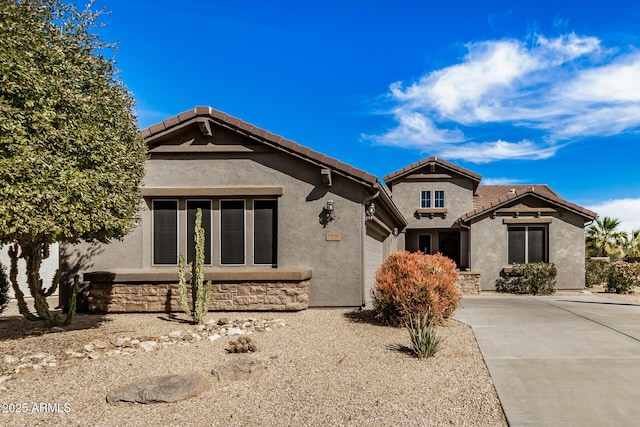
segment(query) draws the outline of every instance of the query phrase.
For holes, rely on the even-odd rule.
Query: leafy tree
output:
[[[622,254],[622,246],[626,233],[616,230],[621,221],[615,218],[605,217],[602,220],[598,219],[586,230],[586,241],[587,253],[593,256],[614,256]]]
[[[132,229],[141,203],[139,188],[143,177],[146,146],[138,134],[136,120],[132,112],[133,100],[118,76],[115,66],[115,46],[103,41],[93,32],[97,27],[98,13],[56,0],[1,0],[0,6],[0,155],[0,243],[11,243],[13,259],[22,258],[26,261],[28,286],[35,301],[37,316],[30,313],[22,297],[21,313],[31,320],[42,319],[48,324],[55,324],[60,320],[49,311],[46,298],[57,285],[56,279],[48,290],[44,290],[39,271],[42,259],[48,255],[49,245],[54,242],[103,242],[122,237]],[[18,298],[23,294],[13,282]]]

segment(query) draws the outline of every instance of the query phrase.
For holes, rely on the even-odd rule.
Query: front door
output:
[[[458,267],[460,263],[460,238],[458,232],[449,232],[447,233],[440,233],[439,248],[439,252],[445,256],[453,260]]]
[[[418,249],[419,251],[424,253],[425,254],[431,254],[431,235],[418,235]]]

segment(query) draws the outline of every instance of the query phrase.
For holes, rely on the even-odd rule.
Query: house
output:
[[[436,157],[430,157],[383,177],[391,192],[393,200],[409,223],[399,236],[398,248],[429,253],[440,252],[455,261],[464,276],[479,277],[481,291],[495,290],[495,281],[515,263],[536,262],[553,262],[558,268],[557,283],[558,289],[579,290],[584,289],[584,227],[596,218],[597,214],[565,200],[546,185],[500,185],[482,186],[480,175]]]
[[[105,245],[63,245],[60,255],[65,272],[81,273],[87,285],[87,302],[91,311],[180,311],[177,282],[178,257],[182,252],[189,262],[194,256],[193,234],[196,210],[201,208],[205,235],[205,279],[213,282],[210,310],[298,310],[310,307],[349,307],[370,306],[375,272],[387,255],[396,250],[440,252],[454,260],[460,271],[459,287],[472,292],[495,290],[495,280],[515,263],[542,261],[557,264],[559,289],[582,289],[584,285],[584,227],[596,214],[567,201],[545,185],[482,186],[479,174],[432,156],[385,176],[386,187],[374,176],[209,107],[196,107],[140,132],[150,148],[142,194],[144,200],[138,226],[122,240]]]
[[[376,177],[209,107],[197,107],[141,131],[150,149],[142,193],[144,201],[138,227],[121,240],[105,245],[66,245],[61,252],[66,268],[82,274],[85,282],[89,282],[87,300],[91,311],[180,311],[177,283],[178,256],[182,252],[190,262],[194,256],[193,233],[196,209],[201,208],[205,233],[205,278],[213,283],[211,310],[299,310],[309,307],[362,306],[370,301],[375,270],[387,255],[397,249],[397,236],[405,227],[406,221]]]

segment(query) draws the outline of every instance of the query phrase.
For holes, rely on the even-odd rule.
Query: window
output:
[[[157,265],[173,265],[177,264],[178,254],[178,233],[177,220],[178,204],[176,200],[154,200],[152,205],[153,207],[153,263]]]
[[[226,200],[220,202],[220,230],[221,252],[221,264],[245,264],[245,215],[244,208],[245,204],[244,200]]]
[[[521,263],[547,262],[546,245],[546,227],[524,227],[510,227],[508,230],[508,264]]]
[[[421,191],[421,208],[430,208],[431,206],[431,191]]]
[[[202,212],[202,218],[201,225],[204,230],[204,235],[205,239],[204,246],[204,264],[211,265],[211,239],[212,235],[211,218],[211,200],[188,200],[186,205],[187,207],[187,229],[186,233],[187,241],[187,263],[192,262],[195,258],[195,237],[194,233],[196,213],[197,209],[200,208]]]
[[[254,264],[264,264],[277,265],[277,200],[255,200],[254,205],[253,213],[254,219]]]
[[[418,235],[418,250],[426,254],[431,254],[431,235]]]
[[[445,204],[444,191],[435,191],[435,196],[434,200],[436,209],[437,208],[444,208]]]

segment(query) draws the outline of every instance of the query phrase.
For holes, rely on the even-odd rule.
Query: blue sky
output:
[[[547,183],[563,197],[605,215],[620,218],[625,231],[640,227],[640,31],[640,3],[632,1],[397,1],[273,1],[159,0],[153,1],[97,0],[93,9],[107,8],[100,33],[106,40],[119,42],[117,59],[122,79],[136,100],[141,129],[201,104],[210,106],[381,177],[425,157],[436,155],[483,175],[483,184]]]

